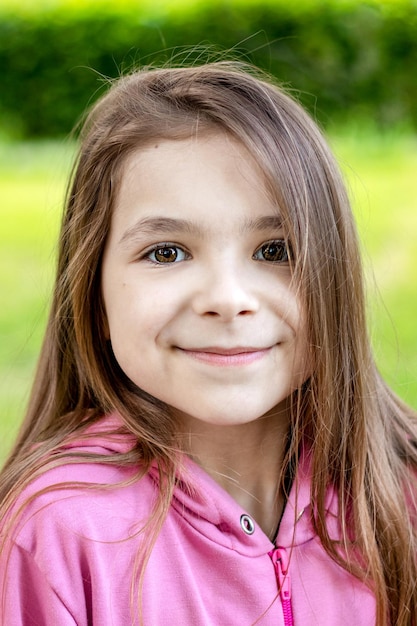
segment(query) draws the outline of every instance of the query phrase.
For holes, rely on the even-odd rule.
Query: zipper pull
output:
[[[273,563],[277,580],[279,587],[279,592],[281,599],[284,617],[284,626],[294,626],[294,621],[291,600],[291,580],[288,571],[289,562],[286,550],[283,548],[276,548],[268,553]]]
[[[291,583],[290,576],[288,572],[288,557],[285,549],[281,548],[277,548],[272,551],[269,554],[274,565],[279,587],[280,594],[283,600],[291,600]]]

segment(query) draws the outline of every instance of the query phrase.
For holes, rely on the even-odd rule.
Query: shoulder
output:
[[[141,474],[139,466],[124,466],[117,462],[118,457],[113,444],[104,440],[72,442],[70,455],[51,468],[51,458],[48,468],[32,479],[19,496],[7,520],[2,520],[2,549],[0,553],[0,586],[5,592],[4,623],[15,625],[41,623],[46,626],[90,623],[88,616],[96,606],[106,605],[107,598],[113,598],[123,591],[122,582],[128,590],[132,569],[132,559],[142,543],[144,535],[141,531],[145,528],[154,504],[156,487],[149,473]],[[125,614],[119,623],[127,623],[129,615]],[[100,616],[97,621],[104,623]]]
[[[40,478],[34,481],[30,485],[20,496],[18,505],[22,512],[19,516],[11,534],[14,543],[31,553],[38,552],[42,544],[49,549],[53,543],[57,547],[63,543],[67,546],[74,544],[81,545],[86,540],[96,542],[116,542],[125,540],[144,526],[151,513],[155,492],[154,483],[148,474],[138,478],[137,473],[102,464],[80,463],[61,466],[48,471]]]
[[[141,520],[146,520],[152,510],[156,489],[153,479],[140,466],[118,462],[120,456],[132,449],[132,439],[129,435],[117,433],[113,430],[108,430],[108,420],[103,422],[80,438],[65,443],[62,448],[64,455],[57,459],[45,458],[45,467],[26,485],[14,506],[14,511],[17,515],[12,534],[14,541],[26,550],[31,550],[34,543],[41,536],[49,537],[61,535],[88,536],[99,541],[114,541],[123,540]]]

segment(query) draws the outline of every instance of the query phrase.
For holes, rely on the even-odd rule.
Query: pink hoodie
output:
[[[179,481],[173,502],[146,567],[142,598],[144,626],[295,626],[375,626],[375,599],[369,589],[332,561],[324,551],[311,525],[310,484],[305,461],[297,478],[298,496],[294,485],[284,512],[275,545],[228,494],[197,465],[186,458],[184,474],[194,487],[193,494]],[[66,489],[54,490],[37,497],[25,508],[24,521],[14,542],[6,574],[5,610],[1,622],[2,626],[137,626],[140,620],[131,614],[130,587],[134,559],[142,540],[142,534],[136,534],[146,521],[158,490],[158,473],[155,467],[144,478],[129,485],[108,490]],[[106,485],[128,480],[133,469],[86,462],[81,464],[70,464],[50,470],[32,483],[25,496],[58,483],[85,481]],[[130,437],[98,436],[72,445],[77,452],[113,453],[126,451],[133,445]],[[336,498],[329,495],[328,522],[332,538],[338,539],[338,526],[335,516]],[[4,556],[0,566],[1,584],[4,577]]]

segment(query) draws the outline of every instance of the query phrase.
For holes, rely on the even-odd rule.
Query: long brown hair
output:
[[[366,328],[363,280],[356,233],[349,202],[337,166],[318,128],[293,98],[256,70],[237,63],[220,62],[191,68],[145,69],[120,79],[91,111],[84,124],[79,155],[72,176],[61,233],[57,276],[52,306],[28,411],[16,444],[3,471],[0,488],[3,511],[11,506],[17,494],[35,474],[46,470],[45,457],[58,450],[63,441],[112,410],[120,413],[125,429],[136,437],[138,445],[122,458],[124,463],[139,464],[144,472],[155,459],[165,480],[155,512],[156,528],[160,528],[172,494],[176,468],[175,426],[167,406],[134,386],[119,368],[106,338],[105,317],[100,285],[101,261],[124,163],[132,152],[156,139],[180,139],[220,127],[243,143],[259,164],[285,223],[295,261],[294,274],[306,312],[314,368],[311,377],[296,394],[289,459],[307,440],[313,467],[312,490],[315,529],[330,556],[374,589],[377,602],[377,625],[411,626],[417,613],[417,541],[412,522],[417,465],[415,415],[384,384],[374,364]],[[337,489],[342,542],[336,545],[330,538],[325,523],[325,496],[330,483]],[[65,462],[65,453],[54,456],[55,462]],[[100,462],[120,462],[118,455]]]

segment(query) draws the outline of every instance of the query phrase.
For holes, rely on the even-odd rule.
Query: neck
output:
[[[246,424],[234,426],[218,426],[190,418],[182,419],[183,445],[186,452],[252,516],[267,535],[272,539],[275,535],[285,502],[280,486],[283,462],[286,449],[289,424],[288,417],[275,413]]]

